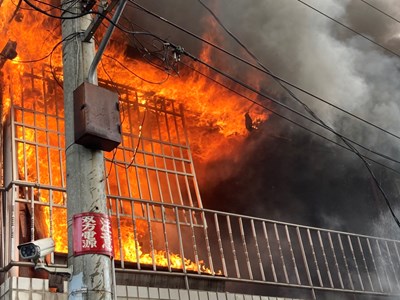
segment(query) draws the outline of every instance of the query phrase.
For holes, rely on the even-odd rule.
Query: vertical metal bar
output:
[[[47,158],[48,170],[49,182],[47,182],[51,185],[53,185],[53,181],[52,166],[50,155],[51,157],[50,145],[49,130],[47,112],[47,105],[45,105],[45,109],[46,113],[44,116],[45,120],[45,124],[46,130],[45,128],[46,138],[46,146]]]
[[[236,271],[236,275],[239,280],[241,278],[240,273],[237,257],[236,252],[233,236],[233,234],[231,226],[230,216],[228,214],[226,217],[227,222],[228,230],[231,246]]]
[[[385,244],[387,251],[390,265],[394,275],[395,280],[396,280],[397,286],[399,289],[399,282],[396,270],[395,270],[393,262],[391,253],[389,248],[388,243],[389,242],[385,241]]]
[[[193,218],[192,214],[195,212],[190,209],[189,210],[189,215],[190,225],[192,236],[193,249],[194,253],[197,270],[198,274],[201,274],[201,271],[199,261],[198,251],[197,247],[195,230],[193,222]]]
[[[116,185],[117,183],[118,196],[123,196],[121,192],[121,183],[119,177],[118,167],[116,163],[115,165],[112,161],[110,162],[114,167],[115,171]],[[118,148],[115,150],[118,151]]]
[[[357,273],[361,287],[361,290],[365,291],[364,286],[360,272],[356,258],[350,235],[347,235],[348,240],[352,256],[353,260],[354,261]]]
[[[304,247],[304,246],[300,230],[298,226],[296,228],[297,235],[299,242],[302,255],[303,261],[306,271],[308,283],[309,283],[310,287],[312,287],[314,286],[311,276],[309,265]],[[316,299],[315,290],[312,288],[312,296],[314,300]]]
[[[379,284],[380,290],[382,292],[383,292],[383,288],[382,284],[378,271],[377,266],[375,260],[374,253],[373,253],[369,238],[366,238],[369,251],[369,252],[371,256],[372,261],[374,268],[375,273]]]
[[[24,119],[25,115],[25,111],[23,111],[22,114],[22,119],[23,123],[22,128],[22,138],[21,136],[23,143],[23,152],[24,176],[23,174],[25,182],[26,181],[28,180],[27,163],[27,159],[26,148],[27,146],[25,136],[25,123]],[[17,177],[16,179],[18,179]]]
[[[61,131],[59,124],[60,120],[65,120],[61,116],[62,113],[60,112],[59,111],[57,103],[55,103],[55,117],[56,123],[57,139],[58,153],[60,170],[61,182],[61,186],[65,188],[66,184],[64,176],[64,172],[66,169],[63,165],[62,159],[64,152],[64,150],[61,144],[61,140],[65,140],[65,136],[61,139],[59,134],[63,134]],[[55,84],[53,83],[52,82],[54,91],[56,91],[57,87],[53,85]],[[46,115],[46,122],[48,117]],[[46,125],[47,127],[47,122]]]
[[[188,179],[188,175],[189,175],[186,169],[186,166],[184,160],[182,148],[184,146],[181,141],[178,127],[177,122],[175,114],[173,117],[175,128],[177,134],[177,138],[179,146],[180,160],[180,162],[182,165],[183,172],[185,173],[185,178],[184,176],[186,189],[187,190],[188,198],[190,206],[194,206],[191,193],[189,184]],[[173,101],[172,104],[173,110],[175,113],[175,107]],[[181,112],[182,114],[182,109]]]
[[[128,196],[132,199],[133,195],[131,187],[129,168],[128,167],[124,167],[125,175],[127,183]],[[122,147],[120,148],[123,152],[122,151],[124,162],[125,163],[126,163],[130,161],[128,156],[127,155],[127,148],[124,144],[124,133],[122,133],[122,140],[121,138]],[[118,148],[116,148],[115,151],[118,151]]]
[[[41,84],[42,82],[41,88],[44,106],[44,112],[43,116],[45,121],[44,127],[45,126],[46,143],[47,161],[48,169],[48,173],[49,179],[48,184],[53,185],[52,174],[52,167],[50,156],[50,141],[49,136],[48,115],[48,111],[47,96],[45,90],[45,80],[44,82],[45,74],[45,70],[43,66],[42,71],[42,79]],[[50,228],[51,226],[51,218],[50,221]]]
[[[283,253],[283,250],[281,244],[278,230],[277,225],[278,224],[274,223],[274,227],[275,235],[277,241],[278,247],[279,252],[282,265],[284,273],[286,283],[289,283],[289,280],[287,270]]]
[[[274,282],[277,282],[277,276],[275,268],[274,260],[273,258],[271,249],[269,240],[268,235],[267,227],[266,226],[265,221],[262,221],[264,235],[267,246],[267,250],[270,261],[271,269],[274,280]]]
[[[34,134],[34,144],[35,150],[36,168],[36,182],[41,182],[41,175],[39,159],[39,152],[38,141],[38,137],[36,119],[37,114],[36,109],[35,110],[33,113],[34,117],[33,119],[34,125],[34,130],[33,128]],[[34,103],[36,103],[35,101]],[[26,160],[26,157],[25,158]]]
[[[63,164],[63,158],[64,150],[61,144],[61,140],[64,140],[65,142],[65,135],[62,139],[61,136],[60,138],[61,132],[59,124],[61,118],[60,118],[58,114],[57,114],[56,118],[57,128],[57,137],[58,153],[60,169],[61,182],[61,186],[64,187],[66,186],[66,182],[64,177],[64,173],[66,169]],[[62,119],[63,121],[64,123],[64,119]]]
[[[167,130],[168,141],[172,156],[173,172],[175,176],[175,180],[177,188],[177,192],[179,197],[179,202],[181,203],[173,203],[178,204],[184,205],[183,198],[180,190],[179,177],[178,179],[176,164],[173,152],[172,142],[171,137],[168,119],[168,117],[166,113],[164,113],[165,118],[165,122]]]
[[[369,269],[367,263],[364,253],[360,237],[358,235],[357,239],[360,250],[362,257],[364,265],[365,270],[368,278],[368,281],[371,287],[371,289],[374,293],[374,288],[372,283],[372,279],[371,278]]]
[[[181,163],[183,172],[185,173],[185,183],[188,193],[188,199],[191,207],[192,206],[193,208],[193,204],[191,195],[188,182],[187,179],[187,174],[185,164],[183,158],[184,158],[183,155],[182,147],[185,146],[181,141],[178,127],[177,120],[177,116],[175,115],[172,116],[174,122],[173,122],[177,136],[177,140],[179,147],[179,153],[180,157],[179,158],[179,162]],[[174,114],[175,112],[175,107],[173,101],[172,103],[172,107]]]
[[[288,227],[289,226],[285,225],[285,230],[288,243],[290,251],[293,264],[296,277],[297,281],[297,282],[300,286],[301,282],[299,274],[295,257],[294,253],[290,236],[289,232]]]
[[[392,288],[391,281],[388,274],[386,267],[386,262],[384,258],[383,257],[381,249],[379,244],[379,240],[375,240],[376,242],[377,247],[379,256],[379,259],[381,262],[382,267],[386,276],[386,280],[389,288],[389,292],[392,292]]]
[[[136,222],[135,209],[134,201],[131,201],[132,222],[133,226],[134,240],[135,245],[136,257],[137,267],[139,271],[141,269],[140,258],[140,254],[139,249],[140,245],[138,239],[137,226]]]
[[[352,280],[351,275],[348,264],[344,249],[341,237],[341,234],[337,233],[339,244],[342,254],[342,255],[344,262],[347,273],[348,278],[350,283],[351,289],[354,290],[354,285]]]
[[[170,255],[168,238],[167,231],[166,221],[165,212],[165,208],[163,204],[161,207],[162,220],[163,230],[164,237],[167,260],[168,269],[171,273],[171,264]]]
[[[330,269],[329,264],[328,262],[326,253],[324,244],[322,238],[320,230],[317,230],[317,234],[318,236],[319,242],[322,252],[326,269],[327,269],[327,273],[331,289],[332,288],[334,288],[334,286]]]
[[[218,216],[215,212],[214,215],[214,219],[216,228],[216,232],[218,241],[219,249],[222,265],[223,270],[223,274],[224,276],[228,276],[226,265],[225,257],[224,252],[221,236],[220,228],[219,223]]]
[[[148,166],[149,168],[149,166],[147,162],[147,152],[145,149],[144,144],[144,140],[143,137],[139,143],[141,144],[143,155],[144,167],[146,174],[146,179],[148,187],[149,193],[149,197],[151,201],[155,201],[155,199],[153,195],[153,189],[152,184],[150,178]],[[155,215],[154,206],[151,206],[151,207],[153,211],[153,215]],[[147,103],[146,101],[146,108],[145,106],[146,112],[144,113],[147,113],[148,110]]]
[[[141,146],[143,154],[144,167],[146,175],[146,179],[148,187],[149,192],[149,196],[151,201],[155,201],[153,194],[153,190],[152,185],[150,178],[148,167],[149,166],[147,162],[147,151],[145,150],[144,143],[144,139],[142,138],[140,142],[139,142]],[[146,105],[146,113],[147,111],[147,103]]]
[[[316,269],[319,282],[320,286],[323,287],[324,287],[323,281],[322,280],[321,273],[319,268],[318,261],[316,255],[314,244],[312,238],[311,233],[309,228],[307,228],[307,232],[309,243],[312,251],[313,261],[314,259],[314,264]]]
[[[121,268],[124,268],[124,255],[122,242],[121,227],[121,223],[119,209],[120,205],[119,202],[120,200],[116,198],[115,200],[116,212],[118,231],[117,229],[118,235],[118,243],[120,250],[120,256],[121,264]]]
[[[264,281],[266,280],[264,270],[262,259],[259,247],[256,230],[255,228],[254,219],[251,219],[251,225],[253,236],[253,238],[255,242],[255,246],[257,254],[257,256],[259,264],[260,271],[262,280]]]
[[[153,270],[156,271],[156,267],[154,247],[154,243],[152,229],[150,213],[150,207],[149,203],[146,203],[146,214],[148,225],[149,240],[150,242],[151,254],[152,260]]]
[[[35,209],[34,198],[34,194],[33,187],[27,188],[27,190],[28,192],[29,190],[29,196],[27,192],[26,198],[27,197],[29,197],[31,209],[31,214],[30,227],[31,237],[31,241],[34,241],[35,239],[35,234],[34,236],[35,229],[34,231],[35,221]]]
[[[180,225],[179,215],[178,208],[174,206],[177,229],[178,238],[180,250],[180,254],[182,262],[182,267],[183,273],[187,273],[186,269],[185,260],[186,260],[185,257],[183,243],[181,230]]]
[[[49,236],[53,238],[53,191],[51,188],[49,191],[49,207],[48,205],[49,213]],[[52,252],[51,255],[51,263],[54,263],[54,252]],[[63,222],[64,220],[60,221]]]
[[[248,251],[247,244],[245,237],[245,234],[243,224],[242,217],[240,217],[238,218],[240,230],[242,242],[243,247],[247,265],[248,270],[250,279],[253,280],[253,275],[252,271],[251,264]]]
[[[168,192],[172,203],[174,203],[174,197],[172,193],[170,181],[169,179],[167,166],[166,161],[166,157],[164,147],[165,147],[164,142],[162,136],[161,129],[161,125],[159,117],[159,113],[157,113],[156,116],[157,127],[160,139],[160,144],[162,156],[163,163],[165,171],[164,171],[167,184]]]
[[[201,213],[202,219],[204,225],[203,228],[205,240],[207,252],[208,260],[212,276],[213,275],[215,275],[211,250],[208,234],[208,228],[206,220],[205,212],[202,209]]]
[[[12,161],[10,162],[12,175],[12,179],[10,180],[17,180],[18,178],[18,174],[19,172],[17,164],[18,160],[17,154],[18,152],[16,140],[15,115],[14,117],[14,113],[15,109],[12,105],[10,108],[11,127],[10,125],[11,131],[11,138],[12,142],[11,147],[11,159]],[[21,113],[23,119],[24,115],[22,111],[21,112]]]
[[[19,204],[16,203],[15,198],[16,198],[14,189],[18,189],[17,185],[12,184],[11,205],[11,212],[10,210],[11,216],[11,221],[10,240],[11,238],[10,246],[10,250],[11,254],[10,257],[10,261],[16,261],[20,260],[16,257],[15,252],[15,250],[19,241],[16,241],[16,239],[18,232],[16,229],[17,225],[17,217],[16,215],[19,211]]]
[[[129,134],[126,134],[123,130],[122,132],[123,124],[125,121],[125,114],[127,114],[123,106],[124,102],[126,103],[126,106],[129,111],[129,104],[127,104],[129,100],[127,95],[125,95],[125,100],[122,99],[122,94],[119,94],[119,102],[121,109],[120,108],[121,128],[121,136],[122,136],[120,148],[122,150],[123,158],[125,164],[129,162],[130,162],[129,156],[127,153],[128,147],[129,149],[128,145],[125,145],[125,138],[129,138]],[[127,183],[128,196],[132,199],[133,195],[131,187],[129,168],[125,166],[124,169],[126,179]],[[132,131],[132,124],[129,124],[130,131]],[[118,151],[117,147],[114,151]],[[130,137],[132,141],[132,137],[130,136]]]
[[[53,189],[50,189],[49,192],[49,202],[48,206],[49,212],[49,229],[50,237],[53,237]],[[63,219],[62,222],[64,221]]]
[[[180,108],[182,124],[184,132],[187,151],[189,159],[191,162],[190,166],[191,168],[191,172],[194,178],[193,183],[196,195],[197,205],[198,203],[199,208],[203,208],[203,205],[201,199],[200,192],[196,175],[195,168],[193,163],[193,159],[189,143],[189,140],[186,125],[183,106],[184,105],[180,104]]]
[[[143,193],[141,187],[141,183],[138,168],[139,170],[137,163],[133,164],[133,165],[135,169],[136,179],[138,188],[139,196],[140,199],[143,199]],[[135,93],[136,97],[136,107],[138,122],[140,122],[140,116],[139,101],[138,97],[137,92]],[[133,126],[130,127],[131,135],[131,141],[133,149],[134,152],[135,150],[135,144],[134,135],[132,129]],[[140,203],[142,210],[143,215],[144,215],[145,211],[143,203]],[[130,113],[129,112],[130,124],[133,124],[132,119],[132,115],[134,115]],[[137,137],[139,143],[139,134]],[[133,153],[133,155],[137,155],[137,153]]]
[[[330,232],[328,232],[328,236],[329,242],[333,256],[334,261],[340,284],[340,288],[343,289],[344,289],[344,285],[342,277],[339,266],[335,250],[332,238]]]
[[[158,193],[159,193],[161,202],[164,203],[164,198],[159,175],[159,169],[157,163],[157,161],[154,148],[154,144],[151,132],[150,130],[150,135],[151,137],[150,142],[152,153],[152,155],[154,163],[156,176]]]

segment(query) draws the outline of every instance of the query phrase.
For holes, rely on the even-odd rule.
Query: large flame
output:
[[[192,149],[199,150],[195,152],[203,161],[209,161],[227,153],[227,139],[243,139],[247,133],[244,116],[251,106],[241,98],[190,69],[182,69],[179,75],[170,70],[171,75],[150,65],[146,60],[127,58],[124,54],[124,44],[116,43],[108,49],[99,68],[99,77],[136,88],[142,91],[176,100],[184,104],[187,111]],[[42,72],[43,64],[49,65],[60,81],[62,64],[60,47],[53,52],[53,47],[61,40],[60,22],[33,11],[21,9],[15,12],[16,7],[11,0],[3,0],[0,5],[0,51],[10,39],[17,42],[18,57],[6,63],[3,68],[0,83],[1,87],[21,85],[20,89],[2,89],[2,115],[3,123],[9,111],[10,102],[13,98],[13,105],[18,105],[27,109],[42,110],[47,99],[19,79],[24,72],[32,69],[39,73]],[[59,187],[65,186],[65,156],[57,151],[53,151],[25,143],[31,141],[36,144],[43,144],[63,148],[64,144],[63,136],[52,134],[52,130],[64,132],[63,121],[56,118],[39,118],[25,113],[23,117],[17,111],[15,120],[46,129],[42,135],[22,126],[16,128],[16,137],[27,142],[17,142],[19,179]],[[116,243],[116,258],[144,264],[153,264],[153,258],[156,265],[167,267],[169,261],[172,268],[182,269],[184,263],[187,270],[210,272],[202,261],[195,262],[164,250],[156,250],[151,253],[145,253],[140,241],[146,235],[145,224],[139,220],[136,224],[136,239],[130,223],[121,222],[119,235],[123,241],[123,249],[119,249]],[[45,216],[44,236],[48,236],[51,230],[56,243],[56,251],[67,253],[67,238],[66,210],[56,207],[65,203],[65,193],[53,191],[51,196],[53,200],[51,212],[48,206],[41,206],[40,213]],[[62,105],[47,106],[45,113],[52,115],[63,114]],[[268,115],[253,107],[251,113],[254,120],[266,120]],[[44,203],[49,202],[50,196],[47,191],[35,192],[35,198]],[[210,49],[205,47],[200,57],[210,61]],[[23,98],[18,92],[22,90],[30,96]],[[117,223],[112,225],[115,236]],[[200,71],[209,74],[205,68]],[[132,75],[132,69],[139,76]],[[36,62],[40,57],[45,59]],[[37,163],[36,157],[41,157]],[[154,84],[148,82],[161,82]],[[53,8],[52,13],[57,13]]]

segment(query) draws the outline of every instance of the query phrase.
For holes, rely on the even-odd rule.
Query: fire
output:
[[[0,5],[0,50],[4,47],[8,40],[17,41],[18,57],[5,64],[2,70],[0,85],[12,87],[18,85],[20,89],[14,88],[2,89],[2,121],[6,119],[11,104],[27,110],[38,111],[38,114],[15,111],[15,121],[25,124],[16,128],[19,180],[65,188],[65,154],[45,147],[37,147],[38,144],[51,145],[54,149],[65,148],[64,135],[56,133],[64,131],[63,119],[58,117],[63,115],[62,101],[58,100],[56,92],[47,86],[48,93],[54,97],[53,102],[44,99],[41,92],[30,87],[28,82],[20,82],[20,76],[33,68],[37,74],[42,74],[44,64],[49,65],[59,80],[62,63],[60,47],[53,49],[60,40],[61,35],[59,22],[30,10],[20,10],[14,15],[15,7],[11,0],[3,0]],[[177,100],[184,104],[187,115],[192,148],[201,160],[208,161],[216,159],[220,156],[229,154],[229,139],[239,141],[244,139],[248,133],[245,126],[244,115],[249,112],[254,120],[265,121],[269,117],[266,113],[254,107],[235,94],[227,90],[188,68],[182,67],[179,74],[171,70],[169,75],[162,69],[150,66],[145,60],[126,57],[121,41],[118,46],[109,47],[98,69],[99,77],[123,85],[132,86],[145,93]],[[147,234],[145,222],[138,220],[134,231],[130,222],[119,224],[123,248],[120,249],[115,238],[116,259],[152,265],[154,259],[156,266],[170,267],[178,269],[185,268],[189,270],[211,273],[202,260],[195,262],[166,250],[155,250],[150,253],[141,245]],[[52,199],[52,211],[47,205],[39,206],[39,213],[44,216],[45,223],[42,234],[48,237],[52,231],[56,244],[56,252],[67,253],[67,221],[66,210],[56,206],[66,204],[66,194],[61,191],[46,192],[35,188],[34,199],[46,204]],[[201,56],[206,60],[210,60],[210,49],[205,48]],[[112,184],[114,173],[110,178],[110,189],[117,188]],[[29,125],[43,129],[36,133]],[[116,158],[125,159],[117,150]],[[115,236],[117,225],[114,221],[113,231]],[[112,158],[113,153],[108,153],[105,157]],[[140,103],[145,104],[146,100],[142,97]],[[202,72],[212,75],[203,68]],[[49,76],[47,80],[55,80]],[[106,170],[110,167],[107,162]],[[133,69],[137,76],[132,74]]]

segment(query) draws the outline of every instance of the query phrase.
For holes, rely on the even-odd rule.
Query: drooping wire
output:
[[[345,28],[355,34],[367,40],[376,46],[386,51],[399,58],[400,58],[400,55],[392,50],[384,46],[365,35],[359,32],[345,24],[339,21],[318,9],[307,3],[301,0],[296,0],[300,3],[311,9],[335,23]]]
[[[30,63],[34,63],[42,61],[50,57],[55,51],[63,42],[72,40],[73,39],[81,34],[81,32],[74,32],[76,33],[72,33],[64,38],[60,41],[55,44],[52,49],[49,53],[42,57],[37,59],[27,60],[23,60],[13,59],[12,61],[16,62],[17,63],[27,64]]]
[[[141,80],[146,82],[150,84],[160,85],[164,83],[168,80],[170,75],[167,72],[166,75],[167,75],[166,78],[161,81],[157,82],[156,82],[146,79],[143,77],[132,71],[132,70],[125,66],[125,64],[124,64],[114,57],[106,54],[102,54],[106,57],[114,61],[121,67],[127,71]]]
[[[352,151],[351,149],[311,129],[291,119],[268,107],[261,104],[257,105],[277,116],[301,128],[306,131],[319,137],[348,151]],[[255,105],[252,99],[245,95],[237,91],[225,84],[215,79],[201,71],[195,68],[189,64],[182,62],[182,64],[208,79],[228,90],[237,95],[244,98],[248,101],[252,102],[252,106]],[[400,171],[397,170],[391,167],[371,158],[365,155],[363,155],[364,158],[372,162],[393,172],[400,175]]]
[[[130,161],[128,165],[121,163],[115,161],[115,157],[118,150],[118,148],[114,150],[114,152],[111,160],[107,159],[110,161],[110,167],[106,177],[107,180],[111,172],[113,164],[118,167],[124,168],[125,169],[129,169],[134,164],[136,157],[142,138],[142,133],[144,124],[146,117],[147,112],[147,108],[145,106],[145,108],[142,120],[139,126],[139,129],[137,137],[137,142],[135,148],[133,149],[133,153]]]
[[[383,132],[397,139],[400,139],[400,135],[396,134],[377,125],[344,109],[323,98],[312,93],[302,88],[279,76],[272,74],[268,72],[264,69],[238,56],[215,44],[170,21],[144,7],[132,0],[129,0],[135,7],[160,20],[197,39],[210,46],[235,59],[265,74],[281,82],[286,84],[307,95],[344,113],[355,119]]]
[[[375,151],[364,146],[348,138],[348,140],[367,151],[379,156],[397,163],[400,163],[400,161],[397,160],[388,156]],[[396,170],[380,163],[368,157],[365,157],[368,159],[380,165],[387,167],[387,168],[393,170],[391,171],[397,172]],[[304,117],[309,121],[310,121],[319,126],[320,126],[322,125],[320,124],[312,119],[311,119],[300,113],[300,116]],[[168,42],[160,38],[153,34],[149,33],[149,35],[159,39],[164,43]],[[326,139],[346,149],[351,151],[351,150],[335,142],[334,141],[324,137]],[[260,105],[259,103],[251,99],[246,99],[254,103],[255,104]],[[270,100],[271,97],[266,95],[260,94],[265,98]],[[290,110],[295,113],[299,114],[297,111],[289,109]],[[265,106],[261,105],[264,109],[269,109]],[[254,90],[253,91],[253,92],[260,93],[258,91]],[[199,61],[199,59],[195,57],[195,60]],[[274,101],[278,101],[279,100],[273,99]],[[328,129],[326,127],[322,126],[323,128]],[[172,43],[171,46],[175,46]],[[319,135],[318,133],[315,134]],[[287,108],[289,107],[284,107]]]
[[[341,139],[347,146],[353,152],[360,158],[367,169],[375,184],[378,188],[384,198],[389,210],[397,225],[400,227],[400,222],[393,210],[390,202],[386,193],[380,184],[371,168],[368,163],[358,150],[350,143],[348,139],[341,134],[336,131],[332,128],[325,122],[307,105],[302,101],[290,90],[284,86],[279,82],[282,88],[287,91],[290,96],[303,106],[308,113],[322,125]],[[202,6],[206,8],[214,18],[229,35],[250,55],[260,66],[270,72],[259,60],[237,37],[228,30],[212,10],[201,1],[203,0],[198,0]],[[298,0],[299,2],[303,3],[303,1]]]
[[[313,123],[316,125],[321,127],[335,134],[329,126],[324,125],[319,122],[315,121],[314,118],[310,118],[303,114],[284,104],[275,98],[265,94],[254,88],[238,80],[232,76],[226,73],[222,73],[224,77],[225,77],[261,96],[288,110]],[[347,139],[350,142],[369,152],[396,163],[400,163],[400,161],[389,156],[385,154],[380,153],[365,146],[364,146],[357,142],[341,134],[342,137]],[[194,60],[199,62],[204,63],[196,57],[185,51],[183,52]],[[222,71],[208,64],[207,67],[209,68],[213,68],[214,72],[221,73]],[[152,37],[158,38],[165,43],[168,42],[160,38],[153,34],[149,33]],[[171,47],[179,47],[171,43],[170,43]],[[254,103],[259,104],[255,100]]]
[[[375,6],[368,2],[364,0],[360,0],[360,1],[374,9],[379,12],[391,19],[398,23],[400,23],[400,20],[396,18],[384,11]]]

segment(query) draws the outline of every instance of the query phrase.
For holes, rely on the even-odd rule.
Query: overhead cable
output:
[[[379,12],[391,19],[398,23],[400,23],[400,20],[396,18],[382,10],[368,2],[364,0],[359,0],[362,2]]]
[[[129,0],[133,5],[156,18],[162,21],[195,38],[212,47],[253,68],[273,78],[294,88],[299,91],[342,112],[352,117],[391,136],[397,138],[395,139],[400,139],[400,135],[396,134],[373,123],[346,110],[321,97],[314,94],[296,85],[281,77],[271,73],[260,67],[238,56],[215,44],[203,38],[180,26],[166,19],[138,4],[132,0]]]
[[[313,10],[318,13],[350,31],[355,34],[365,39],[384,50],[400,58],[400,55],[392,50],[382,45],[365,35],[346,25],[314,7],[307,3],[301,0],[296,0],[300,3]]]
[[[351,149],[313,130],[287,117],[263,104],[259,103],[258,106],[259,106],[273,114],[301,128],[306,131],[319,137],[346,150],[353,152]],[[250,102],[253,102],[253,99],[237,91],[225,84],[215,79],[201,71],[186,63],[182,62],[185,66],[191,69],[202,76],[203,76],[233,93],[245,99]],[[371,158],[365,155],[363,155],[364,158],[399,175],[400,175],[400,171],[397,170],[391,167]]]
[[[368,163],[358,150],[343,136],[336,131],[328,125],[309,107],[303,102],[293,93],[291,91],[281,84],[281,87],[285,89],[290,95],[294,99],[301,104],[312,117],[318,121],[318,122],[340,138],[362,161],[367,169],[370,175],[383,196],[386,203],[392,216],[399,227],[400,227],[400,222],[393,210],[390,202],[384,190],[377,179],[374,173],[370,167]],[[214,12],[203,3],[202,0],[198,0],[211,14],[214,18],[221,26],[241,47],[262,67],[269,71],[249,49],[233,34],[229,31],[219,19]],[[301,0],[298,1],[302,2]]]

